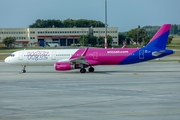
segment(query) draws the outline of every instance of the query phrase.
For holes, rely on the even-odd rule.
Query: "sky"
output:
[[[77,20],[78,19],[84,19],[95,20],[105,22],[105,0],[0,0],[0,28],[26,28],[30,25],[34,23],[38,19],[45,19],[43,20],[52,19],[57,19],[64,20],[69,18]],[[160,26],[165,23],[176,24],[180,24],[180,0],[107,0],[107,19],[108,27],[118,27],[119,32],[124,32],[137,27],[139,25],[142,27],[148,25],[154,26],[156,25]]]

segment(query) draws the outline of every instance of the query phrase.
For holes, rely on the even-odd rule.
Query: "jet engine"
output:
[[[55,70],[59,71],[63,71],[75,69],[75,65],[74,65],[69,62],[56,62],[54,65]]]

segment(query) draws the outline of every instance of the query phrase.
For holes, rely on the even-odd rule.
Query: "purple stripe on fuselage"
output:
[[[108,49],[100,48],[89,48],[85,56],[85,59],[92,65],[97,65],[99,63],[101,65],[117,65],[122,61],[128,57],[132,55],[138,50],[140,49],[138,48],[106,48]],[[70,59],[72,59],[80,57],[85,50],[85,49],[82,48],[82,49],[77,50],[74,54]]]

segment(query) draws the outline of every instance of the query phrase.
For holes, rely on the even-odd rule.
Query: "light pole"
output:
[[[137,37],[136,46],[138,43],[138,28],[137,31]]]
[[[46,47],[46,37],[47,29],[45,32],[44,44],[44,47]]]
[[[140,27],[138,24],[137,33],[137,39],[136,46],[138,43],[138,34]]]
[[[98,41],[97,42],[99,47],[99,40],[100,34],[100,30],[98,28]]]
[[[105,46],[104,44],[105,48],[106,49],[108,45],[107,42],[107,0],[105,0]]]
[[[147,34],[146,36],[147,33],[145,29],[143,29],[144,33],[143,41],[143,45],[145,45],[145,41]]]
[[[84,45],[84,29],[82,29],[83,33],[83,47]]]

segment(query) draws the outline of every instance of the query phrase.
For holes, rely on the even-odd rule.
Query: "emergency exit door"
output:
[[[23,52],[19,52],[19,58],[18,56],[19,60],[23,60]]]
[[[54,60],[56,60],[56,52],[54,50],[51,55],[51,59]]]

